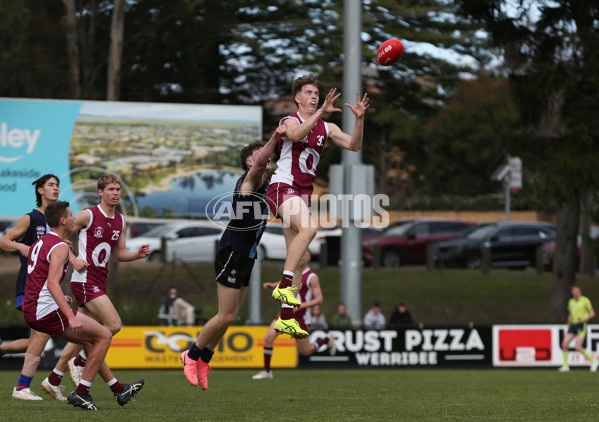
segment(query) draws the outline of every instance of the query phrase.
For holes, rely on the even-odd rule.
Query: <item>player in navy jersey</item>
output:
[[[265,195],[268,187],[266,177],[270,167],[270,158],[279,139],[285,135],[285,126],[279,126],[266,144],[260,141],[252,143],[241,150],[240,157],[241,166],[246,171],[237,182],[233,197],[232,210],[238,210],[231,219],[221,239],[215,262],[218,302],[218,313],[208,321],[189,350],[184,351],[181,355],[185,376],[192,386],[198,386],[198,381],[205,391],[208,387],[207,376],[210,370],[209,363],[216,347],[237,315],[238,310],[246,295],[254,262],[257,257],[257,248],[267,222],[268,212]],[[254,210],[261,210],[259,214]]]
[[[104,359],[112,338],[111,332],[91,318],[71,309],[72,299],[64,295],[61,288],[69,262],[70,250],[64,239],[73,231],[75,220],[68,202],[57,201],[47,206],[46,214],[50,231],[34,243],[29,250],[23,311],[26,322],[34,329],[50,336],[85,345],[89,359],[80,385],[68,397],[69,403],[87,410],[98,410],[89,394],[91,384],[97,373],[107,369]]]
[[[106,293],[106,284],[108,273],[108,262],[113,251],[118,261],[132,261],[149,256],[150,252],[149,245],[143,245],[135,252],[127,251],[125,237],[126,223],[124,218],[116,209],[121,196],[120,179],[116,176],[109,173],[100,177],[97,182],[98,194],[100,198],[100,205],[76,213],[74,232],[78,232],[78,258],[88,264],[83,271],[74,271],[71,280],[71,290],[77,301],[80,312],[102,323],[114,335],[120,331],[122,324],[120,316]],[[55,369],[48,378],[51,385],[59,384],[68,365],[74,385],[79,385],[86,363],[86,351],[81,351],[76,358],[71,358],[82,348],[77,344],[70,343],[65,346]],[[106,370],[100,374],[114,394],[120,406],[126,404],[143,386],[144,380],[129,384],[121,384],[106,366]]]
[[[310,210],[310,200],[321,154],[327,140],[344,149],[358,151],[362,144],[365,113],[370,104],[366,93],[361,101],[357,92],[355,106],[344,104],[355,114],[355,125],[352,135],[345,134],[338,126],[322,119],[325,113],[342,111],[333,105],[340,95],[334,88],[329,91],[321,107],[318,108],[321,83],[314,75],[299,77],[293,83],[291,91],[299,111],[282,119],[280,124],[286,126],[286,136],[278,143],[279,157],[276,170],[271,179],[271,184],[268,190],[268,202],[272,213],[283,220],[287,251],[282,279],[272,294],[273,299],[282,302],[282,311],[275,324],[275,331],[290,335],[295,338],[305,338],[308,334],[293,317],[293,308],[302,305],[295,297],[301,281],[301,272],[300,261],[317,231],[317,225],[312,218]]]
[[[25,294],[27,267],[27,256],[32,244],[48,232],[48,227],[46,222],[45,211],[48,205],[58,200],[60,189],[60,183],[58,177],[52,174],[45,174],[31,184],[35,187],[36,203],[38,208],[23,216],[14,227],[10,229],[0,241],[0,249],[9,252],[18,252],[21,264],[16,283],[16,301],[17,309],[22,310],[22,304]],[[40,360],[43,351],[50,336],[32,329],[29,339],[20,339],[7,343],[0,344],[0,355],[7,354],[25,353],[23,368],[17,386],[13,389],[12,398],[16,400],[43,400],[30,390],[30,385]],[[50,387],[46,378],[42,383],[42,390],[58,400],[67,400],[62,393],[62,386]],[[84,267],[85,263],[78,263],[73,260],[73,264],[80,268]]]
[[[302,305],[294,312],[293,316],[300,325],[303,330],[310,332],[306,319],[309,315],[311,308],[322,304],[323,300],[323,295],[320,286],[319,278],[311,269],[308,265],[311,257],[307,250],[300,262],[302,269],[302,275],[300,287],[298,291],[298,299]],[[265,336],[263,349],[264,365],[263,369],[251,378],[256,379],[272,379],[273,375],[270,366],[270,364],[273,353],[274,342],[278,334],[275,330],[274,326],[279,315],[272,322]],[[331,355],[335,355],[336,349],[332,333],[328,333],[326,337],[320,338],[311,343],[308,338],[297,339],[297,348],[300,354],[304,356],[308,356],[313,354],[326,344]],[[279,283],[270,283],[266,282],[262,284],[264,288],[274,288]]]

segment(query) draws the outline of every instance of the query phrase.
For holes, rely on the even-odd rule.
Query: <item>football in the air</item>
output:
[[[398,61],[401,57],[403,53],[403,46],[400,40],[395,38],[387,40],[380,45],[377,52],[377,60],[380,65],[384,66],[388,66],[392,65]]]

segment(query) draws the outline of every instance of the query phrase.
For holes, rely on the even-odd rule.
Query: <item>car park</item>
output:
[[[457,237],[465,230],[474,225],[474,223],[458,219],[432,218],[415,218],[398,220],[394,222],[377,235],[364,237],[362,243],[362,255],[365,265],[372,265],[375,255],[375,247],[378,246],[380,257],[380,265],[384,267],[398,267],[408,264],[425,264],[427,260],[427,249],[429,244]]]
[[[555,240],[555,225],[543,222],[498,221],[480,224],[470,228],[457,238],[436,243],[435,249],[435,261],[442,265],[472,268],[479,268],[482,264],[484,247],[489,248],[490,256],[490,266],[495,267],[524,268],[528,266],[535,266],[538,254],[538,248]]]
[[[140,236],[133,238],[127,240],[127,249],[131,251],[137,251],[142,244],[149,244],[151,252],[147,259],[151,261],[160,261],[162,252],[162,240],[164,237],[166,244],[166,262],[176,261],[189,262],[213,262],[215,257],[216,242],[220,240],[225,227],[213,223],[209,221],[190,221],[188,222],[172,222],[158,226]]]

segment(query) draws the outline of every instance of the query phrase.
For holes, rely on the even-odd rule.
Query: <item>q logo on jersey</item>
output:
[[[98,227],[95,228],[94,233],[94,237],[99,239],[103,237],[103,227],[98,226]]]

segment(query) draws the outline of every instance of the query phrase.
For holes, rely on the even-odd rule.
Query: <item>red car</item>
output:
[[[417,218],[413,219],[402,219],[392,223],[378,235],[370,236],[364,236],[362,240],[362,255],[365,265],[372,265],[374,248],[377,243],[380,249],[380,265],[384,267],[399,267],[406,264],[426,264],[427,245],[435,242],[458,237],[462,231],[474,225],[475,223],[457,219],[433,218]]]

